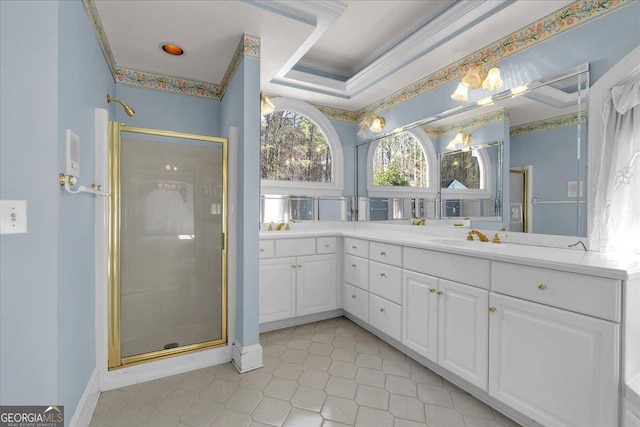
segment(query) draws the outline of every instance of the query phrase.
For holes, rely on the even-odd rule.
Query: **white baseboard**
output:
[[[259,329],[260,333],[291,327],[332,318],[340,317],[344,315],[344,310],[340,308],[335,310],[290,318],[282,320],[268,322],[260,324]]]
[[[262,353],[262,346],[258,344],[243,347],[238,341],[234,341],[232,348],[232,361],[238,372],[243,373],[259,368],[263,366]]]
[[[99,373],[97,369],[94,369],[90,377],[86,387],[77,405],[68,427],[85,427],[89,425],[94,411],[100,395],[100,391],[99,387],[100,383],[99,378]]]

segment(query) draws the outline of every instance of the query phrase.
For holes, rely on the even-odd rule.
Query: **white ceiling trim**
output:
[[[493,1],[483,0],[471,2],[458,2],[447,8],[441,8],[438,16],[430,20],[418,30],[390,49],[354,75],[345,82],[299,70],[292,70],[283,75],[279,73],[271,82],[277,84],[304,89],[349,99],[374,84],[382,80],[414,60],[441,45],[450,39],[464,32],[493,13],[511,4],[514,0],[505,0]]]

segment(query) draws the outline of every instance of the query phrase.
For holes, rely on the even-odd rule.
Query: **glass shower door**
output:
[[[226,139],[129,127],[113,122],[110,181],[111,202],[110,295],[110,340],[109,367],[113,368],[157,358],[208,348],[226,343]]]

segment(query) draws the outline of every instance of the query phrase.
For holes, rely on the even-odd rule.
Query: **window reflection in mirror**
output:
[[[400,132],[391,135],[379,141],[375,149],[373,157],[373,186],[399,186],[406,187],[423,188],[427,187],[427,163],[424,151],[414,136],[407,132]]]

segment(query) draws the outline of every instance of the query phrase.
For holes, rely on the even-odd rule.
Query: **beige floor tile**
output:
[[[235,367],[232,363],[225,363],[219,370],[216,374],[216,378],[225,379],[225,380],[238,382],[242,377],[243,375],[239,373]]]
[[[206,388],[210,383],[216,379],[216,375],[200,371],[196,371],[191,373],[181,381],[177,384],[178,388],[194,392],[199,392]]]
[[[234,411],[250,414],[262,399],[263,397],[261,392],[239,386],[234,392],[225,402],[225,408]]]
[[[251,416],[247,414],[233,411],[226,408],[215,420],[211,427],[248,427],[252,422]]]
[[[425,423],[408,420],[397,418],[395,418],[394,423],[394,427],[425,427],[426,425]]]
[[[140,424],[140,427],[174,427],[178,425],[180,421],[178,416],[156,411],[146,418],[143,423]]]
[[[427,368],[419,366],[411,366],[411,378],[418,383],[423,383],[432,385],[443,386],[443,380],[439,375]]]
[[[407,364],[403,361],[392,360],[388,359],[383,359],[383,365],[382,370],[387,374],[398,376],[406,377],[410,377],[411,373],[411,366]]]
[[[389,412],[368,407],[361,406],[358,411],[355,426],[358,427],[393,427],[394,419]]]
[[[377,355],[370,354],[364,353],[358,353],[355,363],[360,367],[362,367],[381,370],[382,366],[382,358]]]
[[[177,389],[172,393],[156,405],[157,410],[162,412],[179,416],[183,414],[194,402],[200,398],[199,394],[187,390]]]
[[[286,345],[287,348],[301,350],[307,350],[307,348],[311,345],[312,341],[308,339],[304,338],[292,338]]]
[[[349,425],[332,421],[330,420],[325,420],[323,424],[322,423],[322,427],[350,427],[354,425]]]
[[[225,363],[221,364],[206,367],[199,370],[205,372],[212,374],[215,374],[227,364]]]
[[[270,398],[264,398],[252,414],[252,420],[275,426],[280,426],[283,424],[291,409],[291,405],[287,402]]]
[[[358,384],[353,380],[339,377],[331,376],[326,386],[325,387],[325,391],[330,395],[341,397],[349,399],[354,399],[357,390]]]
[[[199,399],[184,413],[180,417],[180,421],[185,424],[191,425],[195,427],[205,426],[209,426],[220,413],[224,410],[224,406],[222,403],[204,399]]]
[[[314,342],[327,344],[331,344],[333,340],[336,336],[330,333],[318,331],[316,326],[316,333],[313,334],[310,339]]]
[[[300,375],[304,369],[302,365],[296,364],[291,363],[282,361],[274,371],[273,376],[280,378],[296,381]]]
[[[480,418],[483,418],[491,420],[495,420],[490,407],[469,394],[452,392],[452,396],[454,408],[463,415]]]
[[[262,371],[272,373],[277,367],[280,362],[280,361],[279,357],[267,356],[266,357],[263,353],[263,366],[261,369]]]
[[[292,338],[291,334],[284,333],[278,332],[272,332],[271,336],[268,339],[268,343],[273,344],[285,344]]]
[[[330,356],[334,360],[347,362],[354,363],[357,355],[357,352],[353,350],[341,348],[334,348]]]
[[[284,351],[280,358],[281,361],[299,364],[302,364],[309,354],[303,350],[298,350],[289,348]]]
[[[328,396],[322,409],[321,414],[325,419],[346,424],[353,424],[355,421],[358,409],[358,405],[353,400],[332,396]]]
[[[451,408],[453,408],[453,402],[451,392],[443,387],[426,384],[417,384],[418,396],[419,399],[426,404],[441,406]]]
[[[94,414],[90,422],[89,427],[102,427],[106,425],[107,420],[106,418],[99,415]]]
[[[504,427],[495,420],[488,419],[484,418],[479,418],[465,415],[463,416],[465,427]]]
[[[266,424],[255,421],[253,421],[250,425],[249,427],[273,427],[273,426]]]
[[[318,342],[313,342],[307,350],[308,353],[316,355],[325,356],[329,356],[333,350],[334,348],[332,345]]]
[[[358,366],[353,363],[338,361],[334,360],[330,366],[328,371],[330,375],[335,376],[352,379],[354,379],[358,370]]]
[[[297,381],[299,385],[319,389],[324,389],[327,383],[330,375],[326,372],[309,369],[305,369],[300,376]]]
[[[360,367],[357,372],[355,379],[357,383],[377,387],[384,388],[385,384],[385,378],[386,376],[384,372],[380,370]]]
[[[442,382],[444,387],[453,392],[456,392],[464,394],[469,394],[454,384],[443,378],[442,377]]]
[[[493,414],[496,420],[505,427],[521,427],[521,425],[507,417],[498,411],[492,408],[491,409]]]
[[[362,353],[375,355],[379,355],[379,348],[377,344],[378,343],[373,342],[363,341],[357,341],[356,344],[355,349],[358,353]]]
[[[163,378],[164,381],[172,382],[173,383],[178,383],[188,375],[189,375],[189,372],[184,372],[186,373],[183,373],[167,377]],[[205,368],[201,370],[205,370],[208,368]]]
[[[327,371],[332,361],[330,357],[326,356],[322,356],[311,354],[304,360],[303,366],[308,369],[313,369],[323,371]]]
[[[431,427],[464,427],[464,420],[462,415],[453,408],[447,408],[425,404],[426,420],[427,424]]]
[[[385,344],[380,345],[380,350],[379,354],[383,359],[387,359],[400,361],[404,362],[406,357],[404,353],[401,352],[395,348],[385,343]]]
[[[324,390],[320,390],[307,387],[300,386],[295,393],[290,402],[294,407],[311,411],[317,412],[321,410],[327,396]]]
[[[135,426],[141,423],[155,411],[155,405],[144,401],[140,399],[131,399],[128,404],[123,405],[116,410],[112,411],[109,415],[105,417],[107,421],[107,425],[128,427],[129,426]]]
[[[388,410],[389,400],[389,393],[385,390],[381,388],[364,385],[360,384],[358,388],[355,399],[356,402],[360,405],[382,410]]]
[[[227,400],[231,394],[235,391],[238,386],[236,382],[220,379],[214,379],[205,389],[200,392],[200,397],[207,399],[223,402]]]
[[[415,381],[409,378],[404,377],[400,377],[392,375],[386,375],[385,389],[389,392],[395,394],[412,397],[417,397],[417,387]]]
[[[258,391],[262,391],[265,387],[271,380],[274,376],[270,373],[262,371],[262,369],[258,369],[250,372],[246,374],[244,374],[243,378],[239,381],[239,385],[250,389]]]
[[[416,398],[402,396],[391,394],[389,401],[389,411],[393,416],[414,421],[423,422],[425,421],[425,413],[424,404]]]
[[[377,343],[379,342],[379,338],[362,328],[358,328],[356,331],[355,335],[355,339],[358,341],[365,341],[373,343]]]
[[[321,427],[324,420],[318,412],[314,412],[308,411],[294,407],[290,412],[284,424],[284,427]]]
[[[336,348],[342,348],[352,350],[354,350],[357,342],[353,337],[347,336],[340,336],[336,335],[335,339],[331,342],[335,349]]]
[[[264,396],[275,398],[287,401],[291,399],[295,392],[298,387],[298,383],[295,381],[288,380],[274,377],[265,388],[263,391]]]
[[[316,332],[313,326],[304,325],[300,325],[302,326],[298,326],[292,333],[292,336],[295,337],[305,339],[310,339],[312,335]]]
[[[272,357],[279,358],[287,349],[286,345],[282,344],[272,344],[270,343],[264,346],[263,347],[263,356],[267,356]]]

